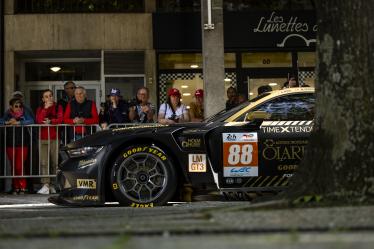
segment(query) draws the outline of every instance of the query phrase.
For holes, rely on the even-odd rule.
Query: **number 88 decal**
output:
[[[229,147],[228,163],[231,165],[235,165],[239,163],[239,162],[242,164],[249,164],[252,162],[252,158],[253,146],[250,144],[245,144],[241,146],[242,145],[236,144],[234,144]]]
[[[258,166],[258,142],[256,133],[223,133],[223,165],[228,167],[232,166],[236,167],[249,166]]]

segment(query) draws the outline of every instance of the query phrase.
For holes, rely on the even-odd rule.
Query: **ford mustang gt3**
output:
[[[61,161],[57,174],[57,181],[60,191],[59,196],[51,197],[50,202],[63,205],[101,205],[109,201],[115,201],[127,206],[144,207],[163,205],[169,201],[181,199],[185,191],[192,192],[192,196],[198,193],[218,192],[227,197],[234,196],[248,196],[252,193],[276,192],[285,188],[303,156],[313,124],[315,100],[314,88],[292,88],[265,93],[250,101],[228,111],[222,111],[200,123],[184,123],[172,125],[153,124],[113,129],[98,132],[69,144],[60,151]]]

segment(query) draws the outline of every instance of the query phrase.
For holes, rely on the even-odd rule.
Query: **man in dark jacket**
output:
[[[72,81],[67,81],[64,85],[64,96],[60,99],[58,100],[57,105],[57,106],[60,105],[63,107],[63,111],[65,111],[68,103],[73,99],[74,99],[74,94],[76,86],[74,82]]]
[[[64,116],[64,123],[68,124],[79,125],[79,124],[90,125],[98,124],[99,120],[96,105],[94,101],[88,100],[86,98],[86,92],[85,87],[79,86],[75,88],[75,98],[67,104]],[[82,137],[93,132],[89,132],[91,127],[79,126],[74,126],[73,130],[74,130],[73,134],[74,140],[80,139]]]
[[[124,101],[120,99],[120,90],[116,88],[112,88],[110,92],[110,101],[105,111],[104,118],[104,122],[102,125],[103,128],[105,128],[110,124],[124,123],[128,123],[130,122],[129,117],[129,104]]]

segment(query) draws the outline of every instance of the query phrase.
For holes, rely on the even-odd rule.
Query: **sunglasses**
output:
[[[18,104],[14,105],[14,108],[21,108],[23,106],[21,104]]]

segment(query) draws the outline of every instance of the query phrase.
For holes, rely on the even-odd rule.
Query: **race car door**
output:
[[[212,164],[219,165],[218,171],[219,173],[219,183],[221,188],[266,187],[282,186],[289,182],[287,178],[291,176],[297,167],[304,153],[313,124],[314,108],[315,99],[313,93],[307,94],[292,94],[280,96],[269,100],[243,114],[232,123],[227,123],[222,127],[217,128],[213,135],[216,146],[220,146],[221,156],[213,156],[216,161]],[[256,113],[267,113],[267,119],[262,119],[248,120],[248,116],[257,117]]]

